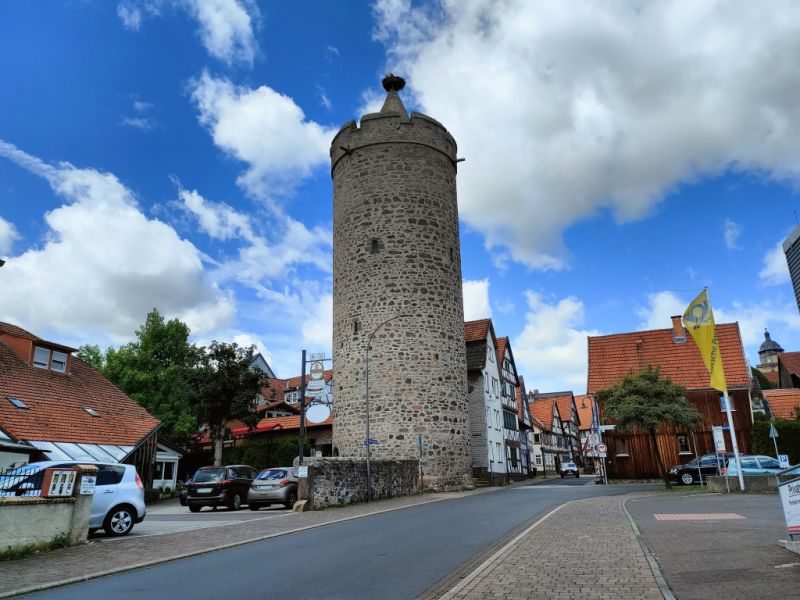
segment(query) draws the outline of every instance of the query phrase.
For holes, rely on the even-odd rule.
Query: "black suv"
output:
[[[699,461],[699,470],[703,477],[718,475],[718,466],[716,454],[707,454],[696,458],[687,463],[670,468],[667,473],[668,477],[671,481],[685,485],[690,485],[694,483],[699,483],[698,463]],[[733,453],[719,453],[719,464],[724,470],[728,459]]]
[[[239,510],[246,501],[249,487],[257,473],[256,469],[247,465],[231,465],[224,467],[202,467],[196,471],[187,487],[188,492],[186,502],[191,512],[198,512],[204,506],[224,506],[231,510]]]

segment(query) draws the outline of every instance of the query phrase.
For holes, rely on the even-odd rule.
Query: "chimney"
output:
[[[672,316],[673,342],[676,343],[686,343],[686,333],[683,325],[681,316]]]

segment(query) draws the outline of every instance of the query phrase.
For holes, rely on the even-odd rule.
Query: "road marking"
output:
[[[654,518],[659,521],[699,521],[722,520],[742,520],[747,518],[743,516],[735,513],[687,513],[683,514],[678,513],[674,514],[654,514]]]

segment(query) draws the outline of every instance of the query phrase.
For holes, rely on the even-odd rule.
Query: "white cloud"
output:
[[[476,319],[490,318],[492,314],[489,298],[489,278],[481,280],[463,280],[464,317],[465,321],[478,320]]]
[[[738,250],[740,247],[737,242],[742,232],[742,226],[729,218],[726,218],[723,225],[723,235],[726,247],[730,250]]]
[[[409,76],[408,100],[445,124],[454,135],[466,162],[459,166],[459,201],[461,218],[484,235],[489,248],[508,248],[514,260],[543,269],[565,268],[568,260],[561,233],[570,225],[607,207],[622,221],[644,217],[680,183],[731,170],[753,171],[771,178],[797,180],[800,145],[800,115],[795,98],[800,82],[800,68],[786,63],[785,57],[800,53],[800,5],[791,1],[777,2],[767,12],[758,4],[742,0],[723,3],[712,1],[641,3],[615,3],[508,0],[499,7],[489,0],[442,0],[440,7],[427,9],[407,0],[378,0],[376,36],[389,50],[388,70]]]
[[[526,386],[529,390],[537,389],[543,392],[571,390],[577,393],[585,393],[587,378],[587,336],[601,335],[599,331],[583,329],[585,317],[583,303],[573,296],[564,298],[556,303],[549,303],[539,294],[529,291],[527,295],[528,308],[524,330],[511,342],[519,370],[525,376]]]
[[[636,310],[636,314],[642,319],[638,327],[645,330],[656,329],[665,329],[671,327],[671,317],[677,315],[682,315],[691,299],[683,300],[670,291],[662,291],[653,293],[647,295],[647,305]],[[698,295],[701,290],[697,289]]]
[[[332,103],[327,95],[326,91],[323,87],[318,85],[317,88],[319,99],[320,104],[327,110],[331,110],[332,106]]]
[[[313,310],[305,319],[302,325],[302,337],[304,346],[314,352],[326,352],[329,354],[332,347],[332,336],[333,324],[332,319],[333,313],[332,298],[332,294],[323,294],[313,306]]]
[[[0,217],[0,258],[4,255],[9,255],[11,252],[13,243],[20,237],[14,225]]]
[[[29,248],[9,261],[3,269],[3,293],[0,297],[0,319],[20,324],[41,333],[52,332],[67,334],[81,340],[125,341],[130,338],[149,310],[155,306],[167,316],[180,318],[198,333],[224,326],[231,321],[235,308],[232,296],[218,287],[205,272],[199,251],[189,242],[180,238],[171,226],[148,217],[138,208],[134,195],[112,174],[62,163],[52,166],[0,140],[0,154],[48,181],[54,192],[66,200],[65,204],[44,214],[49,230],[42,246]]]
[[[752,365],[758,364],[758,348],[764,340],[763,330],[768,327],[774,336],[787,350],[800,346],[800,315],[794,302],[783,303],[770,300],[747,303],[736,301],[728,305],[712,304],[716,323],[727,323],[738,322],[746,353]],[[642,329],[663,329],[671,327],[670,316],[682,314],[694,294],[688,294],[682,298],[668,290],[647,295],[647,306],[638,309],[637,314],[644,321],[638,326]]]
[[[174,7],[186,10],[200,25],[199,34],[202,42],[209,54],[228,64],[239,62],[252,64],[259,48],[254,31],[260,15],[257,5],[252,0],[122,0],[117,6],[117,14],[126,28],[137,32],[140,28],[144,17],[160,15],[165,7]]]
[[[264,85],[254,89],[234,85],[228,79],[214,78],[205,71],[192,85],[192,97],[198,108],[200,122],[209,129],[215,144],[231,155],[247,164],[248,168],[238,179],[239,184],[256,197],[273,198],[290,194],[299,182],[310,175],[314,168],[328,163],[330,142],[335,130],[306,119],[303,111],[289,98]]]
[[[257,6],[252,2],[240,2],[236,0],[191,0],[186,3],[190,12],[197,20],[201,27],[200,33],[204,46],[211,55],[230,64],[238,61],[252,64],[258,48],[253,29],[253,20],[259,16]]]
[[[779,241],[773,248],[766,253],[762,259],[762,268],[759,273],[759,277],[764,284],[769,285],[780,285],[790,282],[790,277],[786,257],[783,250],[782,243]]]
[[[278,211],[271,215],[270,227],[278,241],[272,242],[255,231],[250,218],[223,203],[215,203],[204,198],[195,190],[186,190],[179,187],[178,193],[183,207],[196,218],[202,231],[214,239],[225,240],[238,239],[242,241],[236,258],[223,260],[219,265],[215,276],[220,280],[234,280],[262,291],[266,280],[284,279],[297,266],[302,264],[311,265],[327,274],[331,269],[331,258],[332,234],[330,230],[320,226],[310,229],[305,225]]]
[[[152,119],[145,117],[124,117],[121,121],[122,125],[133,127],[137,129],[144,131],[148,131],[154,128],[155,123]]]

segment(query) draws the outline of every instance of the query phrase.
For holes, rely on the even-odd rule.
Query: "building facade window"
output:
[[[50,357],[51,351],[45,348],[40,347],[36,347],[34,352],[33,365],[38,368],[48,369],[50,365]]]
[[[503,461],[501,460],[502,454],[501,444],[498,442],[496,442],[496,446],[497,452],[498,462],[502,463]]]
[[[679,454],[691,454],[691,450],[689,442],[689,437],[686,435],[677,435]]]
[[[62,352],[53,351],[52,355],[51,368],[53,371],[60,372],[65,372],[66,368],[67,358],[67,354]]]
[[[615,438],[615,452],[616,456],[629,456],[628,451],[627,444],[625,440],[621,438]]]

